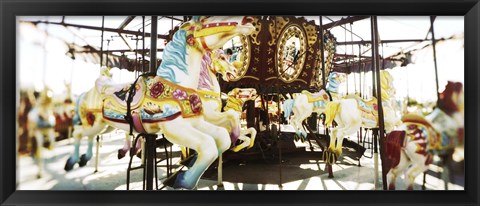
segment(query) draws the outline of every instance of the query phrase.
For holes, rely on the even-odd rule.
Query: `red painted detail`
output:
[[[86,117],[87,123],[91,126],[93,126],[95,119],[95,115],[91,112],[87,112]]]
[[[404,141],[406,133],[405,131],[392,131],[387,137],[385,143],[385,152],[387,157],[386,166],[386,171],[388,171],[392,168],[397,166],[399,164],[400,160],[401,149],[403,146]]]
[[[427,155],[427,158],[425,162],[425,165],[429,165],[429,164],[433,163],[433,159],[432,155]]]

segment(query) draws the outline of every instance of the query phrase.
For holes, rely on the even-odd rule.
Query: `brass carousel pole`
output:
[[[377,188],[378,174],[378,145],[380,145],[380,157],[384,154],[383,150],[384,136],[384,122],[383,109],[381,96],[380,75],[379,54],[378,49],[379,43],[378,30],[377,19],[376,15],[371,17],[372,31],[372,39],[373,43],[372,47],[373,59],[374,66],[372,70],[373,72],[375,69],[376,77],[375,75],[376,85],[376,94],[378,109],[378,120],[379,130],[375,136],[374,134],[374,154],[375,174],[375,178],[374,182],[375,186],[375,190]],[[386,190],[387,188],[386,175],[384,167],[384,161],[382,161],[382,177],[383,189]],[[379,139],[377,142],[377,135]]]
[[[146,190],[153,190],[153,184],[155,168],[156,157],[156,150],[155,142],[157,135],[153,134],[144,134],[145,142],[146,153],[145,157],[146,177]],[[150,52],[150,64],[149,71],[151,72],[155,71],[157,66],[156,64],[157,42],[157,38],[155,38],[157,34],[157,16],[152,16],[151,23],[151,32],[152,34]]]
[[[100,60],[100,69],[102,69],[103,63],[103,51],[104,33],[104,24],[105,16],[102,16],[102,28],[101,37]],[[95,169],[94,173],[98,172],[99,158],[100,136],[101,135],[97,135],[96,140],[96,156]]]

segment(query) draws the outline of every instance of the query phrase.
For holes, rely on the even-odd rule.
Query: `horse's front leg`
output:
[[[166,138],[171,142],[178,145],[195,150],[198,156],[194,164],[186,171],[180,171],[170,178],[174,179],[172,184],[168,179],[163,183],[174,188],[179,188],[194,189],[197,185],[200,178],[206,170],[218,157],[219,151],[217,148],[217,144],[212,136],[199,130],[192,125],[192,120],[187,121],[187,120],[180,117],[173,120],[164,122],[160,124],[160,127],[164,133]],[[224,142],[222,150],[228,149],[230,145],[228,133],[224,128],[222,134],[225,135],[227,139],[226,144]],[[202,127],[202,125],[198,125],[198,127]],[[181,129],[177,129],[180,127],[181,125]]]
[[[34,136],[37,143],[36,146],[36,151],[34,156],[36,161],[37,161],[38,169],[37,178],[41,178],[43,176],[44,164],[44,163],[42,155],[43,153],[42,148],[43,150],[44,137],[40,129],[36,129],[35,133],[34,131]]]
[[[219,127],[203,120],[199,120],[199,124],[194,125],[194,127],[203,132],[207,134],[210,134],[214,139],[218,153],[219,160],[218,163],[218,186],[223,186],[222,169],[223,164],[222,159],[222,153],[229,149],[231,145],[231,140],[227,130],[225,128]]]
[[[74,150],[73,152],[68,159],[65,165],[64,170],[69,171],[73,169],[74,165],[78,162],[80,154],[79,153],[79,149],[81,141],[81,139],[83,136],[83,132],[84,128],[80,125],[75,125],[73,134],[74,142],[73,141]]]

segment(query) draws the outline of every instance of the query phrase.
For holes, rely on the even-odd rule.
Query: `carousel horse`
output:
[[[93,150],[94,138],[99,135],[111,132],[115,129],[107,126],[102,122],[102,98],[101,92],[95,88],[93,88],[79,95],[75,102],[75,106],[74,115],[72,119],[72,124],[74,129],[72,135],[74,139],[73,146],[74,144],[74,151],[70,156],[67,161],[64,168],[67,171],[72,170],[75,164],[78,163],[80,167],[85,166],[91,159],[93,155]],[[97,83],[112,79],[112,75],[110,72],[110,68],[106,67],[102,67],[100,70],[100,75],[95,82]],[[83,137],[88,136],[86,153],[85,153],[80,156],[80,144]],[[127,148],[131,148],[129,144]]]
[[[137,133],[154,134],[162,132],[169,141],[180,146],[194,149],[198,154],[198,158],[187,171],[180,170],[165,181],[164,185],[176,188],[192,189],[196,187],[200,178],[205,171],[218,157],[221,163],[221,154],[229,148],[231,144],[230,136],[227,130],[207,122],[202,115],[203,110],[200,95],[197,91],[200,75],[201,61],[205,53],[219,48],[234,37],[240,35],[247,35],[254,31],[251,17],[237,17],[217,16],[213,17],[193,17],[191,21],[184,23],[181,27],[173,36],[173,40],[166,45],[163,56],[163,60],[156,72],[150,76],[141,75],[131,86],[127,91],[124,85],[117,85],[109,83],[97,84],[98,89],[103,92],[98,98],[102,99],[100,107],[100,116],[86,115],[85,120],[99,132],[109,126],[129,132],[131,124]]]
[[[290,120],[296,132],[295,136],[300,138],[300,140],[305,141],[307,134],[301,123],[307,118],[311,116],[314,112],[318,114],[324,113],[326,104],[331,101],[332,98],[330,93],[322,88],[320,91],[315,93],[311,93],[305,90],[298,94],[292,99],[288,99],[284,101],[283,105],[284,111],[284,116],[286,120],[289,120],[292,111],[294,114]]]
[[[201,75],[198,87],[198,92],[200,93],[204,111],[204,116],[205,120],[215,125],[226,128],[230,134],[232,146],[230,150],[237,152],[248,146],[247,150],[253,146],[256,131],[252,131],[253,128],[245,129],[241,128],[241,122],[240,124],[243,103],[253,97],[256,97],[256,90],[246,89],[235,89],[229,92],[227,101],[229,102],[223,110],[225,112],[221,112],[222,103],[220,94],[221,90],[219,83],[215,76],[220,73],[222,77],[227,82],[235,78],[236,69],[233,64],[230,63],[222,49],[217,49],[212,52],[212,56],[210,60],[204,56],[204,61],[207,65],[211,65],[210,68],[202,67]],[[236,146],[237,140],[241,140],[243,143]],[[234,100],[237,106],[229,106]],[[250,134],[252,138],[248,138],[246,134]]]
[[[462,83],[449,81],[441,94],[436,107],[431,113],[424,117],[418,114],[412,113],[407,114],[402,117],[403,124],[398,129],[391,132],[386,139],[386,153],[388,157],[388,165],[386,166],[387,178],[390,190],[395,190],[395,182],[398,176],[405,173],[405,180],[408,190],[413,190],[414,179],[420,174],[428,170],[428,166],[432,163],[434,155],[444,156],[449,154],[451,155],[455,150],[463,148],[464,140],[464,113],[463,102],[464,100]]]
[[[29,112],[27,117],[28,133],[28,137],[34,137],[36,141],[36,146],[34,156],[37,162],[39,169],[37,176],[39,178],[43,177],[44,163],[42,153],[44,145],[44,137],[47,137],[48,141],[48,149],[52,151],[55,143],[55,119],[53,107],[53,92],[49,87],[45,87],[43,91],[40,93],[35,105],[33,107]]]
[[[75,113],[75,106],[73,100],[74,98],[71,91],[71,84],[65,82],[65,87],[66,89],[65,93],[54,100],[54,113],[56,120],[55,130],[61,135],[66,138],[70,138],[72,129],[72,120]]]
[[[361,127],[366,128],[378,128],[378,110],[377,99],[373,98],[369,100],[365,100],[357,95],[346,95],[346,96],[326,104],[325,110],[326,120],[325,119],[326,126],[330,126],[334,120],[338,126],[331,129],[330,142],[329,146],[327,150],[330,154],[335,154],[327,160],[333,162],[342,154],[342,145],[344,137],[353,134],[358,131]],[[393,78],[388,71],[382,70],[380,73],[381,85],[382,91],[381,96],[384,118],[385,130],[387,134],[393,130],[397,126],[401,124],[400,118],[396,115],[395,111],[391,105],[391,99],[394,98],[395,90],[393,86]]]
[[[256,89],[252,88],[236,88],[228,93],[227,103],[224,108],[224,111],[229,112],[234,112],[237,114],[238,120],[240,120],[244,103],[247,101],[256,99],[257,95]],[[241,140],[241,144],[235,145],[236,141],[232,142],[234,146],[231,150],[234,152],[238,152],[245,148],[248,149],[252,148],[254,144],[257,131],[252,127],[248,128],[240,128],[240,135],[238,139]],[[250,133],[250,138],[246,135]]]
[[[328,84],[326,90],[321,89],[319,93],[313,94],[307,91],[302,91],[302,93],[295,96],[294,99],[289,99],[285,100],[283,104],[284,114],[285,119],[288,120],[293,110],[294,114],[290,120],[293,125],[296,132],[295,139],[300,139],[301,141],[305,141],[307,134],[305,130],[302,125],[302,122],[309,117],[314,113],[320,114],[324,113],[326,104],[331,101],[334,101],[340,99],[339,88],[341,84],[345,82],[346,78],[346,75],[342,73],[330,72],[328,79]]]

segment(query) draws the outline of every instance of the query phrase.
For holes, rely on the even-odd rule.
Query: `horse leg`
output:
[[[55,142],[55,131],[53,127],[49,129],[48,130],[48,135],[49,143],[48,148],[49,150],[53,150]]]
[[[408,158],[404,152],[402,150],[400,153],[400,159],[399,163],[395,167],[391,168],[389,172],[387,174],[387,178],[388,190],[395,190],[396,187],[395,186],[396,180],[399,174],[400,174],[407,169],[410,164],[410,162]]]
[[[213,138],[210,136],[193,127],[191,123],[189,124],[181,117],[177,117],[176,119],[169,121],[163,122],[160,126],[166,137],[172,143],[195,150],[197,153],[197,159],[193,165],[186,171],[180,171],[171,177],[177,179],[171,185],[167,180],[163,183],[174,188],[180,188],[193,189],[197,185],[200,178],[206,170],[218,157],[218,153],[216,144]],[[178,125],[182,125],[182,129],[178,129]],[[228,149],[229,145],[223,149]],[[228,133],[224,130],[228,137]]]
[[[44,164],[42,155],[43,151],[42,153],[44,138],[44,137],[41,131],[37,128],[37,129],[34,136],[37,143],[36,147],[36,151],[34,156],[37,162],[38,167],[38,171],[37,178],[41,178],[43,175]]]
[[[233,147],[232,150],[233,152],[237,152],[244,148],[245,148],[250,145],[250,140],[246,135],[244,131],[245,130],[241,130],[241,134],[239,138],[239,139],[243,141],[242,142],[241,144]]]
[[[81,126],[75,126],[75,127],[72,137],[73,135],[74,141],[73,143],[74,147],[74,151],[70,156],[65,165],[64,170],[69,171],[72,169],[73,169],[74,165],[78,162],[79,158],[79,149],[81,141],[82,135],[84,128]]]
[[[208,122],[201,120],[200,119],[201,124],[197,124],[196,127],[199,130],[207,134],[210,134],[214,139],[218,153],[219,160],[218,163],[218,186],[223,186],[222,173],[222,168],[223,164],[222,159],[222,153],[229,149],[231,142],[230,137],[227,130],[224,128],[216,126]]]
[[[422,154],[417,153],[418,147],[417,143],[423,143],[421,142],[408,142],[404,150],[412,162],[412,166],[406,171],[406,181],[407,189],[409,190],[413,190],[413,184],[415,179],[419,174],[424,172],[428,170],[428,166],[429,165],[425,164],[427,160],[429,157],[428,155]]]
[[[117,157],[118,159],[122,159],[124,157],[131,147],[131,138],[129,134],[127,133],[125,133],[125,139],[124,143],[123,148],[119,149],[118,152]],[[132,153],[131,155],[133,155]]]
[[[246,148],[248,149],[252,148],[254,144],[257,132],[255,129],[256,128],[250,127],[252,128],[248,128],[247,131],[250,131],[247,133],[250,133],[250,143],[248,147]]]
[[[407,186],[407,190],[413,190],[414,181],[417,176],[422,173],[428,170],[428,166],[426,165],[422,162],[416,162],[407,170],[406,175]]]
[[[79,164],[80,167],[84,167],[92,157],[93,155],[93,149],[94,137],[95,139],[96,135],[89,135],[88,137],[88,141],[87,152],[85,154],[81,155],[80,159]]]

